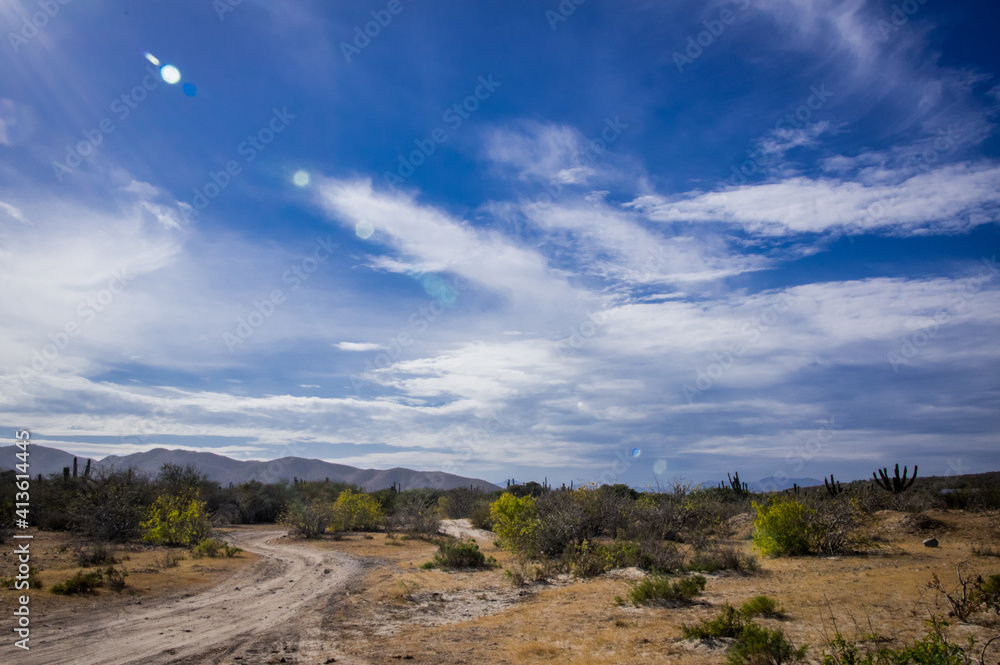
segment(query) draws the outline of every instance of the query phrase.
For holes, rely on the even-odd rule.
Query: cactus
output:
[[[831,497],[835,497],[843,493],[844,491],[839,481],[835,481],[833,474],[831,474],[829,483],[824,476],[824,482],[827,491]]]
[[[88,458],[84,472],[84,478],[89,478],[90,474],[91,466],[91,462],[92,460]]]
[[[898,463],[895,466],[895,473],[894,477],[890,479],[886,467],[878,471],[880,478],[873,472],[873,476],[877,484],[884,489],[898,495],[907,489],[912,486],[917,476],[918,467],[915,464],[913,475],[907,484],[907,467],[904,466],[904,471],[902,477],[900,477]]]
[[[741,483],[737,470],[733,476],[727,475],[731,489],[739,496],[745,496],[749,495],[749,490],[747,484],[744,482]]]
[[[793,482],[793,488],[785,489],[784,492],[788,496],[790,489],[796,497],[798,497],[800,493],[800,489],[802,489],[797,485],[798,484]]]

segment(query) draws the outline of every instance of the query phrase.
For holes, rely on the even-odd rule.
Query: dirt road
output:
[[[260,560],[212,589],[197,594],[162,598],[90,614],[78,613],[39,618],[41,625],[34,626],[31,651],[16,660],[25,665],[108,665],[178,663],[238,663],[246,665],[261,663],[299,663],[354,662],[341,656],[321,633],[322,612],[333,594],[341,592],[349,581],[360,574],[361,564],[353,556],[294,544],[273,544],[269,542],[285,534],[284,530],[253,531],[235,530],[226,534],[227,540],[261,556]]]

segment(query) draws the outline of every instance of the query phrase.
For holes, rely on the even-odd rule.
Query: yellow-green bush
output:
[[[490,516],[494,526],[493,530],[497,535],[500,546],[505,548],[520,556],[531,557],[537,554],[537,546],[535,538],[539,523],[535,501],[530,495],[519,498],[509,493],[505,493],[491,505]]]
[[[143,541],[174,546],[188,546],[198,543],[207,536],[209,529],[208,515],[205,502],[182,497],[160,496],[148,510],[146,520],[140,525],[144,532]]]
[[[375,498],[367,494],[354,492],[347,488],[338,497],[333,506],[333,512],[330,526],[336,531],[368,531],[375,530],[379,525],[383,517],[381,506]]]
[[[816,551],[819,533],[814,518],[816,511],[795,500],[778,497],[766,504],[752,503],[757,512],[752,537],[755,548],[765,556],[790,556],[806,554]]]

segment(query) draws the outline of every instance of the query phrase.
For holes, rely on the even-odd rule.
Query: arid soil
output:
[[[805,557],[763,560],[758,575],[713,574],[699,603],[684,608],[641,608],[615,604],[615,596],[625,596],[638,571],[616,571],[588,581],[563,577],[515,588],[500,566],[488,571],[449,572],[419,567],[433,556],[436,546],[421,540],[376,532],[307,542],[283,537],[284,530],[273,528],[233,528],[225,536],[249,552],[240,565],[210,573],[226,579],[212,587],[187,586],[184,591],[148,591],[141,596],[106,594],[86,599],[56,597],[46,592],[34,618],[31,652],[8,659],[9,644],[0,646],[1,662],[34,664],[89,663],[219,663],[248,665],[262,663],[513,663],[722,663],[725,646],[681,640],[680,625],[715,616],[724,602],[736,604],[762,593],[779,600],[789,616],[784,620],[758,620],[769,627],[781,627],[796,644],[810,644],[809,661],[817,664],[835,623],[849,640],[875,632],[899,646],[924,634],[928,616],[948,614],[940,594],[925,588],[935,572],[949,589],[955,585],[958,564],[969,574],[1000,572],[1000,558],[972,556],[973,545],[1000,545],[1000,516],[935,510],[921,518],[895,513],[880,514],[885,539],[880,554],[845,557]],[[963,645],[970,634],[982,641],[1000,633],[996,616],[984,614],[968,625],[952,620],[950,635]],[[445,523],[444,529],[457,536],[476,538],[483,552],[509,569],[514,563],[493,545],[493,536],[459,521]],[[923,547],[922,540],[933,535],[941,542],[938,548]],[[1000,649],[989,653],[987,662],[1000,661]],[[10,608],[9,591],[3,598],[3,615]],[[199,565],[212,566],[221,560],[201,559]]]

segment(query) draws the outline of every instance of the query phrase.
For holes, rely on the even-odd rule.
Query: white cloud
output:
[[[742,225],[752,232],[767,235],[835,231],[845,232],[872,231],[893,234],[909,234],[966,232],[978,225],[998,219],[996,208],[1000,201],[1000,167],[961,163],[910,176],[896,184],[867,184],[863,182],[834,178],[813,179],[800,177],[756,185],[746,185],[721,191],[669,197],[651,195],[638,198],[631,205],[655,220],[667,222],[724,222]]]
[[[383,345],[374,343],[339,342],[335,346],[339,349],[345,351],[363,352],[368,351],[377,351],[383,349]]]
[[[488,134],[485,148],[487,158],[500,166],[514,170],[521,179],[563,184],[585,184],[596,172],[591,166],[584,163],[584,139],[578,131],[567,126],[549,125],[531,122],[525,122],[515,128],[495,129]]]

